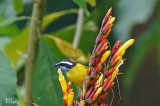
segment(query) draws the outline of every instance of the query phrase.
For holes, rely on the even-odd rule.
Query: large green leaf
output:
[[[85,0],[93,7],[97,6],[96,5],[96,0]]]
[[[91,21],[86,23],[85,23],[83,28],[83,32],[81,37],[79,47],[77,48],[80,48],[85,54],[86,55],[90,54],[96,37],[97,28],[93,22]],[[71,46],[74,36],[75,32],[75,25],[71,25],[69,26],[68,26],[64,28],[53,33],[53,35],[59,38],[64,39],[66,40],[64,41],[70,43],[69,45]],[[51,40],[49,40],[45,39],[45,41],[54,53],[56,57],[60,60],[65,58],[69,58],[70,56],[65,55],[64,57],[64,53],[62,51],[61,52],[57,46],[58,45]],[[85,63],[86,65],[86,62],[83,62],[83,64]]]
[[[55,105],[59,106],[62,105],[63,95],[60,84],[58,80],[58,76],[57,69],[53,68],[51,70],[51,67],[57,62],[56,56],[55,58],[50,50],[42,40],[40,43],[40,47],[38,59],[37,60],[33,77],[33,99],[35,103],[41,106],[45,106],[47,104],[49,106]]]
[[[8,58],[4,53],[0,51],[0,105],[3,106],[12,106],[17,105],[17,101],[16,103],[8,103],[9,101],[9,99],[13,99],[13,101],[19,100],[18,99],[16,95],[16,81],[17,81],[16,77],[16,73],[12,65],[10,60]],[[6,102],[7,99],[7,104]]]
[[[22,12],[23,10],[23,0],[12,0],[14,9],[15,9],[16,13],[18,13],[18,14]]]
[[[23,30],[22,31],[20,34],[21,35],[16,36],[13,40],[10,40],[12,41],[8,43],[5,50],[6,53],[11,60],[14,66],[16,66],[16,64],[21,55],[20,54],[25,52],[26,48],[27,48],[28,40],[29,31],[29,27],[28,27]]]
[[[44,37],[48,38],[54,41],[56,45],[59,49],[61,52],[62,53],[68,58],[74,61],[75,62],[82,63],[83,64],[87,64],[89,62],[90,56],[91,55],[87,56],[85,55],[82,50],[81,50],[77,48],[73,48],[72,44],[55,36],[51,35],[50,35],[46,34],[48,35],[44,35]]]
[[[89,16],[89,12],[86,5],[86,0],[73,0],[73,2],[75,2],[78,6],[79,4],[79,7],[83,9],[85,12],[87,16]]]
[[[85,22],[85,25],[84,23],[82,34],[80,40],[79,47],[77,48],[79,48],[86,54],[91,53],[92,48],[97,34],[97,27],[93,21],[87,21],[89,22]],[[62,39],[64,39],[69,42],[72,43],[73,41],[74,36],[75,32],[75,27],[76,29],[75,25],[72,25],[68,26],[64,28],[53,33],[53,35],[54,35]]]
[[[0,36],[0,50],[2,51],[6,50],[5,49],[6,44],[12,39],[9,37],[4,36],[6,37],[4,37]]]
[[[27,27],[23,29],[23,31],[10,42],[8,44],[6,47],[5,51],[6,53],[9,57],[13,63],[15,66],[17,62],[20,57],[20,53],[19,55],[20,52],[23,53],[25,52],[27,47],[29,34],[29,26],[27,26]],[[44,17],[44,20],[42,24],[42,28],[45,29],[46,27],[57,19],[67,14],[74,13],[77,11],[72,9],[71,10],[67,10],[54,13],[49,14]]]
[[[70,10],[66,10],[52,13],[47,15],[43,18],[43,21],[42,26],[44,30],[49,24],[50,24],[59,18],[63,16],[68,14],[77,13],[77,9],[68,9]]]
[[[12,17],[5,20],[1,22],[0,23],[0,28],[2,26],[6,26],[11,24],[17,21],[24,20],[29,20],[31,18],[27,16],[21,16],[19,17]]]
[[[113,26],[113,31],[116,37],[116,39],[122,40],[123,43],[125,41],[130,38],[129,37],[131,33],[132,28],[137,24],[141,24],[146,22],[153,13],[154,9],[155,11],[155,6],[158,0],[121,0],[117,5],[115,9],[112,10],[115,11],[117,16],[116,17],[118,21],[116,21],[116,23],[114,27]]]
[[[0,18],[0,35],[9,35],[13,36],[18,35],[20,31],[19,30],[16,24],[12,24],[14,23],[4,26],[1,26],[1,23],[4,22],[5,19],[4,18]]]
[[[40,41],[40,45],[39,54],[36,63],[35,69],[33,77],[33,83],[32,87],[33,91],[32,97],[33,96],[34,103],[35,103],[40,106],[45,106],[47,104],[49,106],[61,106],[63,102],[63,94],[58,78],[57,68],[52,68],[53,65],[59,61],[53,54],[51,50],[49,48],[44,42],[43,40]],[[77,89],[73,84],[74,93],[76,94],[73,96],[77,97],[78,93],[77,94]]]

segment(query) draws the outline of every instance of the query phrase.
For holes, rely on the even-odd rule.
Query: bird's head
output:
[[[68,59],[64,59],[54,65],[52,66],[55,67],[57,66],[63,69],[66,73],[77,64]]]

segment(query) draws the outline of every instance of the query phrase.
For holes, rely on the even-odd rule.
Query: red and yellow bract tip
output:
[[[71,86],[71,81],[67,82],[69,83],[67,85],[66,82],[65,78],[62,73],[60,68],[58,69],[59,79],[62,89],[63,93],[63,105],[66,106],[73,106],[74,102],[73,98],[74,96],[73,89],[69,86]]]
[[[67,91],[67,86],[66,81],[63,75],[62,74],[60,67],[58,70],[59,78],[60,83],[62,88],[62,90],[65,94]]]

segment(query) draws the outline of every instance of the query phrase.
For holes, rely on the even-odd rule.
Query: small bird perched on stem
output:
[[[82,64],[78,63],[76,63],[68,59],[64,59],[54,65],[52,66],[54,67],[58,66],[59,67],[65,71],[68,79],[69,80],[74,84],[80,87],[84,86],[83,85],[83,82],[87,71],[87,67]]]

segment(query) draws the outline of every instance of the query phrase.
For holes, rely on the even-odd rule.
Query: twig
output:
[[[31,21],[30,28],[29,41],[27,53],[28,58],[26,59],[26,63],[25,80],[25,96],[24,101],[29,105],[33,104],[32,103],[32,76],[36,60],[38,53],[39,42],[38,31],[41,31],[41,27],[42,19],[44,8],[45,0],[35,0],[33,6],[32,16]]]
[[[79,8],[77,21],[76,28],[76,30],[73,42],[73,48],[77,48],[79,43],[82,31],[83,21],[84,16],[84,12],[82,8]]]

